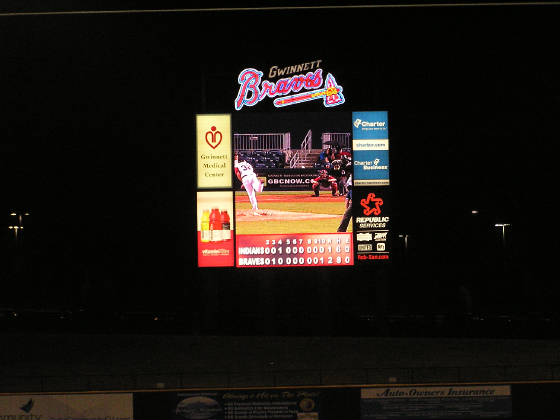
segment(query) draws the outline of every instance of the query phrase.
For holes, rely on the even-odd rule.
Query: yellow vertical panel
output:
[[[196,118],[197,146],[197,184],[198,188],[232,188],[232,183],[231,128],[231,114],[198,114]]]

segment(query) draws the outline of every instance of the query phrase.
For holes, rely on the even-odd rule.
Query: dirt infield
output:
[[[264,207],[260,211],[261,215],[254,215],[251,210],[236,210],[236,218],[237,222],[251,222],[274,221],[297,221],[327,219],[340,219],[340,214],[327,214],[304,212],[285,211],[279,210],[266,209],[266,203],[288,202],[309,203],[344,202],[344,197],[340,196],[333,196],[330,194],[322,194],[317,198],[312,193],[304,192],[306,193],[285,195],[281,194],[268,194],[258,195],[259,207]],[[235,197],[237,203],[249,203],[248,195],[239,195]]]
[[[258,195],[258,199],[259,203],[263,202],[325,202],[340,201],[344,202],[345,199],[344,196],[333,196],[330,194],[322,194],[316,198],[312,193],[307,193],[285,195],[279,194],[266,194]],[[236,202],[249,202],[248,195],[244,194],[236,196]]]
[[[253,215],[251,210],[236,210],[236,220],[239,222],[251,222],[274,221],[298,221],[314,219],[314,220],[321,219],[328,219],[332,218],[339,219],[340,215],[294,212],[286,211],[270,210],[260,210],[261,215]]]
[[[315,197],[311,191],[293,192],[282,191],[276,192],[268,191],[257,195],[260,215],[253,215],[247,193],[236,193],[235,200],[235,206],[236,234],[243,235],[279,234],[315,233],[336,232],[339,226],[341,218],[345,208],[345,196],[334,196],[328,191],[321,191],[319,197]]]

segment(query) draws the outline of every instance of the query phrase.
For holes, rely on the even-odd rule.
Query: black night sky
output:
[[[353,321],[369,315],[477,313],[528,316],[534,313],[560,315],[555,303],[559,295],[555,279],[558,246],[555,205],[560,85],[557,50],[559,6],[491,6],[202,11],[0,16],[2,133],[0,143],[3,226],[0,306],[9,308],[77,310],[108,314],[130,311],[171,313],[210,331],[241,330],[263,318],[288,326],[311,319],[347,330]],[[195,245],[195,113],[233,113],[239,72],[247,66],[265,71],[272,65],[285,66],[316,60],[343,85],[346,102],[339,111],[389,110],[393,231],[410,235],[407,256],[397,240],[392,264],[369,269],[257,270],[196,269]],[[27,212],[23,239],[16,243],[9,228],[12,211]],[[254,113],[273,111],[270,102],[239,111],[244,118]],[[322,111],[317,102],[278,112]],[[495,223],[510,223],[505,245]]]

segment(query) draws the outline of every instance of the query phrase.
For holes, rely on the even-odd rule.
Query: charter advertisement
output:
[[[387,111],[370,111],[366,112],[353,112],[352,116],[353,124],[353,142],[354,186],[370,186],[389,185],[389,148],[388,115]]]

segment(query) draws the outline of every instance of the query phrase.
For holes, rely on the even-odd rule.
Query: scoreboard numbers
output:
[[[330,233],[328,234],[301,234],[281,235],[277,234],[249,235],[237,235],[237,245],[236,266],[241,267],[295,267],[318,266],[332,266],[353,265],[353,245],[351,233]]]

